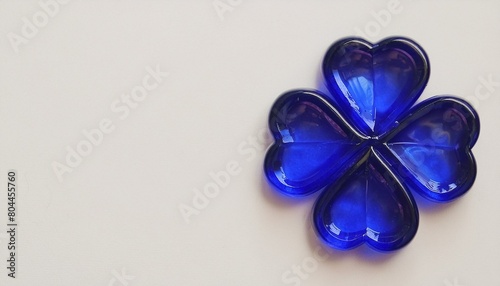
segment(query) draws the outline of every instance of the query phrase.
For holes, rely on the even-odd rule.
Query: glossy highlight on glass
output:
[[[471,150],[479,136],[479,116],[467,102],[452,96],[436,96],[415,105],[429,78],[430,70],[428,58],[423,49],[411,39],[398,37],[386,39],[374,45],[360,38],[347,38],[334,43],[327,52],[322,65],[324,78],[329,94],[314,90],[292,90],[281,95],[273,105],[269,118],[269,126],[275,141],[266,154],[264,169],[269,182],[282,194],[293,197],[302,197],[317,192],[321,192],[314,207],[313,222],[317,234],[324,243],[338,249],[350,249],[365,243],[378,250],[387,251],[398,249],[408,244],[416,234],[418,226],[418,210],[412,195],[416,193],[435,202],[448,202],[462,195],[470,189],[476,177],[476,165]]]

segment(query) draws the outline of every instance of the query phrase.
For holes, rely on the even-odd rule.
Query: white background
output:
[[[500,1],[402,1],[391,13],[389,1],[223,1],[214,3],[226,11],[217,10],[212,1],[75,1],[58,5],[58,11],[44,23],[43,9],[37,1],[0,1],[0,260],[6,261],[6,175],[10,168],[19,170],[17,279],[8,278],[3,262],[0,271],[0,285],[413,285],[444,286],[500,285],[500,214],[498,208],[500,197],[500,152],[498,148],[500,113]],[[467,195],[450,204],[420,206],[420,227],[415,239],[403,250],[383,255],[365,247],[346,252],[332,251],[323,262],[315,253],[324,254],[311,229],[309,213],[315,198],[298,201],[283,200],[272,193],[262,173],[262,162],[268,142],[256,139],[266,128],[267,114],[274,100],[283,92],[295,88],[320,88],[320,63],[330,43],[350,35],[360,35],[360,30],[373,43],[393,34],[414,38],[427,51],[431,62],[431,78],[421,100],[437,94],[452,94],[469,100],[479,112],[482,126],[480,138],[473,150],[479,165],[476,183]],[[103,118],[111,120],[114,128],[71,173],[65,173],[60,183],[52,167],[54,162],[66,164],[67,147],[74,148],[85,139],[82,131],[97,128]],[[124,120],[110,108],[113,103],[142,83],[148,67],[170,73]],[[223,171],[230,162],[238,164],[239,175],[231,176],[229,184],[186,222],[178,207],[184,205],[193,207],[194,189],[201,190],[214,181],[209,173]],[[29,34],[24,43],[12,44],[12,33],[22,37],[26,21],[41,24],[36,33]],[[491,77],[498,86],[484,86],[483,79]],[[293,272],[295,265],[303,270],[302,278]]]

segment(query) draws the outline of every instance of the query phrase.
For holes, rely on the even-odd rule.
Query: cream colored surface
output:
[[[7,278],[7,268],[0,267],[0,285],[313,285],[364,285],[447,286],[500,285],[500,212],[500,174],[500,128],[500,1],[251,1],[247,0],[193,1],[75,1],[48,7],[36,1],[0,1],[0,261],[7,260],[6,209],[6,172],[13,167],[19,171],[18,210],[18,265],[16,279]],[[271,193],[262,173],[262,162],[269,140],[266,136],[266,117],[274,100],[283,92],[296,88],[319,88],[320,62],[329,45],[337,39],[362,33],[373,42],[394,34],[413,38],[425,48],[431,60],[431,78],[421,100],[437,94],[452,94],[470,100],[479,112],[482,125],[480,138],[473,150],[479,165],[478,178],[471,192],[451,205],[421,207],[420,229],[408,247],[392,254],[380,254],[364,247],[348,252],[324,252],[311,230],[309,216],[314,197],[299,202],[281,200]],[[86,156],[71,158],[69,167],[66,156],[79,148]],[[52,168],[65,164],[60,180]],[[94,144],[84,134],[94,134]],[[483,84],[490,79],[496,84]]]

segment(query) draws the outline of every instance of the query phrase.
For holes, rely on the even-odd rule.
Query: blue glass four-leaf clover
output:
[[[349,249],[365,243],[379,250],[395,250],[408,244],[414,236],[418,227],[418,210],[411,193],[417,193],[428,199],[440,202],[448,202],[464,194],[473,184],[476,174],[476,165],[471,150],[479,135],[479,119],[477,114],[467,102],[451,96],[440,96],[431,98],[413,106],[427,84],[430,72],[429,61],[423,49],[412,40],[398,37],[386,39],[374,45],[360,38],[347,38],[334,43],[326,53],[322,68],[329,95],[313,90],[296,90],[287,92],[278,98],[272,108],[269,119],[269,126],[276,142],[268,150],[265,160],[265,172],[268,179],[281,193],[294,197],[301,197],[322,190],[314,207],[313,222],[317,235],[329,246],[340,249]]]

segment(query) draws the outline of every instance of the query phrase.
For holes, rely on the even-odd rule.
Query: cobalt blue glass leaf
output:
[[[393,163],[403,167],[398,169],[400,177],[406,178],[411,188],[427,198],[441,202],[451,200],[465,193],[473,184],[476,174],[476,165],[471,150],[477,139],[480,126],[478,116],[471,106],[461,99],[450,97],[435,97],[421,103],[414,107],[396,129],[387,138],[387,146],[396,159]]]
[[[430,70],[426,54],[418,45],[409,39],[399,38],[389,38],[375,45],[361,39],[349,38],[335,43],[330,47],[323,62],[323,72],[327,86],[345,117],[352,120],[352,124],[365,134],[372,136],[380,135],[388,131],[393,126],[400,115],[415,103],[428,81]]]
[[[415,235],[418,225],[418,212],[413,200],[405,190],[404,186],[395,176],[386,163],[382,161],[375,149],[370,148],[368,152],[348,175],[343,182],[329,186],[322,194],[315,205],[313,217],[315,228],[320,238],[330,246],[342,249],[349,249],[357,246],[364,242],[379,250],[394,250],[407,244]]]
[[[294,196],[302,196],[310,194],[322,188],[327,184],[336,180],[349,166],[358,153],[362,139],[340,116],[336,110],[324,99],[324,95],[317,91],[297,90],[286,93],[277,99],[272,109],[269,120],[269,126],[276,142],[268,151],[265,161],[266,174],[270,182],[285,195]]]
[[[274,102],[269,119],[269,127],[276,142],[268,149],[264,163],[265,173],[269,181],[280,193],[294,197],[301,197],[322,190],[314,206],[313,221],[317,235],[329,246],[340,249],[349,249],[365,243],[378,250],[386,251],[398,249],[409,243],[416,234],[418,226],[418,211],[411,190],[437,202],[448,202],[462,195],[472,187],[476,176],[476,165],[471,149],[478,138],[480,125],[478,115],[470,105],[461,99],[449,96],[431,98],[412,107],[422,92],[429,78],[430,70],[426,54],[415,42],[404,38],[389,38],[375,45],[356,37],[335,42],[329,49],[323,61],[323,72],[330,95],[311,90],[296,90],[285,93]]]

